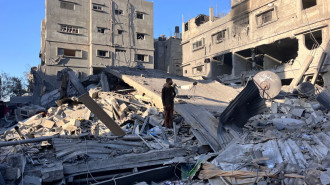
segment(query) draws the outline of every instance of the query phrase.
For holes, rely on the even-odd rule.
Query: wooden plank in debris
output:
[[[87,172],[86,164],[90,172],[102,171],[109,170],[113,170],[128,169],[138,167],[142,167],[160,164],[163,164],[167,160],[169,160],[175,157],[179,157],[186,156],[191,154],[188,149],[176,148],[171,149],[161,150],[151,151],[147,153],[137,154],[129,154],[120,156],[110,159],[95,160],[91,161],[83,162],[77,165],[67,164],[64,165],[64,173],[68,175],[70,174],[74,174],[78,173]]]
[[[102,121],[110,130],[112,132],[117,136],[121,136],[126,135],[124,131],[122,130],[120,126],[116,124],[116,123],[101,107],[90,97],[88,93],[86,93],[84,94],[78,98],[79,100],[80,101],[84,103],[88,109],[90,109],[92,113]]]
[[[72,71],[68,71],[67,73],[71,83],[72,83],[74,87],[78,92],[80,94],[85,94],[87,92],[79,80],[76,76],[74,72]]]

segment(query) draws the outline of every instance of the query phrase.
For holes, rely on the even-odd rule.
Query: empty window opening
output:
[[[116,9],[115,12],[116,15],[123,15],[123,10]]]
[[[125,30],[118,30],[118,35],[122,35],[124,31]]]
[[[306,9],[317,5],[317,0],[302,0],[303,9]]]
[[[202,25],[200,24],[204,24],[204,23],[209,21],[209,16],[202,14],[198,15],[195,19],[195,24],[198,26]]]
[[[306,48],[310,50],[318,48],[322,43],[322,30],[317,30],[319,31],[313,31],[315,32],[308,33],[304,35],[305,39],[305,44]]]
[[[68,49],[62,48],[58,48],[58,56],[71,57],[82,58],[82,51],[80,50]]]
[[[227,53],[225,54],[219,55],[212,58],[212,79],[213,77],[215,78],[220,75],[228,74],[228,75],[232,74],[233,63],[232,62],[232,53]]]
[[[93,70],[93,75],[97,75],[102,73],[105,69],[106,68],[98,67],[94,67]]]
[[[204,38],[202,39],[197,41],[193,43],[193,48],[191,49],[196,50],[203,48],[205,44],[204,41],[206,40]]]
[[[188,23],[189,22],[185,23],[185,29],[184,27],[185,31],[187,31],[189,30],[189,24]]]
[[[226,30],[223,30],[213,35],[213,42],[216,43],[220,43],[224,41],[226,37]]]
[[[188,72],[187,70],[184,71],[186,75]]]
[[[105,33],[105,28],[98,27],[98,33]]]
[[[274,9],[270,9],[272,10],[269,10],[258,15],[257,16],[258,25],[260,26],[270,22],[276,19],[274,18],[276,17]]]
[[[249,33],[249,14],[245,14],[247,15],[243,15],[241,19],[240,17],[239,19],[234,21],[234,25],[232,29],[233,38],[234,36],[235,38],[238,34],[238,36],[242,36],[242,34],[244,34],[248,35]]]
[[[201,66],[194,67],[193,70],[193,74],[195,74],[195,75],[203,73],[204,67],[204,65],[199,65]]]
[[[126,52],[126,50],[120,49],[115,49],[115,52]]]
[[[137,12],[136,14],[136,18],[139,19],[144,19],[144,14],[140,12]]]
[[[78,34],[79,34],[79,28],[74,26],[65,25],[61,25],[61,32],[67,33]]]
[[[98,50],[97,51],[97,56],[100,57],[110,57],[109,52],[110,51]]]
[[[148,55],[147,57],[147,55],[137,54],[136,56],[136,60],[142,62],[147,62]]]
[[[93,4],[93,10],[99,11],[103,11],[103,6],[98,4]]]
[[[281,81],[283,86],[284,85],[290,85],[293,80],[292,78],[288,79],[282,79]]]
[[[137,33],[137,39],[140,40],[145,40],[145,34],[141,33]]]
[[[73,10],[74,10],[74,8],[75,4],[71,2],[61,1],[60,4],[60,8],[64,9]]]

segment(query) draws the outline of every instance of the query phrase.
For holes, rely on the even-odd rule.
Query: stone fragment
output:
[[[270,110],[271,108],[271,113],[273,114],[277,114],[278,112],[278,103],[274,102],[272,102],[271,106]]]
[[[306,172],[305,181],[307,185],[312,185],[321,184],[320,177],[320,176],[322,172],[318,170],[314,169],[307,169]]]
[[[44,118],[41,125],[45,128],[49,128],[49,129],[53,128],[53,127],[55,123],[53,121],[45,119]]]
[[[42,181],[46,183],[48,182],[52,182],[60,180],[64,177],[63,171],[63,167],[62,164],[58,163],[55,163],[55,164],[48,167],[46,166],[41,169],[42,179]]]
[[[289,129],[296,129],[300,128],[306,124],[305,121],[289,118],[276,118],[278,119],[273,119],[273,124],[278,130]]]
[[[24,175],[23,179],[23,183],[19,183],[21,184],[28,185],[41,185],[42,179],[40,177],[32,176]]]
[[[304,114],[305,109],[303,108],[295,108],[291,111],[291,115],[292,114],[298,117],[302,117],[303,112]]]
[[[328,170],[323,172],[322,172],[320,176],[320,180],[323,185],[326,185],[330,184],[330,168],[325,169]]]

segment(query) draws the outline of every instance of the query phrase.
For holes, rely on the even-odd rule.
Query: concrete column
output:
[[[302,5],[302,0],[297,0],[296,3],[296,11],[297,19],[297,23],[301,23],[302,21],[302,16],[303,18],[302,14],[303,9],[302,11],[303,8]]]
[[[214,11],[213,7],[210,7],[209,10],[209,21],[212,22],[214,21]]]

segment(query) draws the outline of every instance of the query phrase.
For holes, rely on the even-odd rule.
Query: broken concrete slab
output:
[[[48,182],[52,182],[61,180],[64,176],[63,171],[63,165],[60,163],[54,163],[47,165],[42,168],[41,171],[42,177],[42,181],[46,183]]]
[[[330,184],[330,168],[327,168],[326,171],[323,171],[320,176],[320,180],[322,184],[322,185],[326,185]]]
[[[98,117],[114,134],[118,136],[122,136],[126,134],[125,133],[117,124],[102,108],[90,97],[88,93],[86,93],[79,97],[79,101],[83,102],[91,111],[94,115]]]
[[[41,185],[42,181],[43,180],[39,177],[35,176],[24,175],[22,182],[19,184],[30,185]]]
[[[291,114],[292,114],[298,117],[302,117],[303,114],[305,110],[306,109],[302,108],[294,107],[296,108],[292,109]]]
[[[278,130],[289,129],[298,129],[307,124],[306,123],[305,121],[289,118],[275,118],[277,119],[273,119],[273,124]]]
[[[53,127],[55,124],[53,121],[45,119],[41,119],[43,120],[41,124],[44,128],[49,128],[49,129],[53,128]]]

